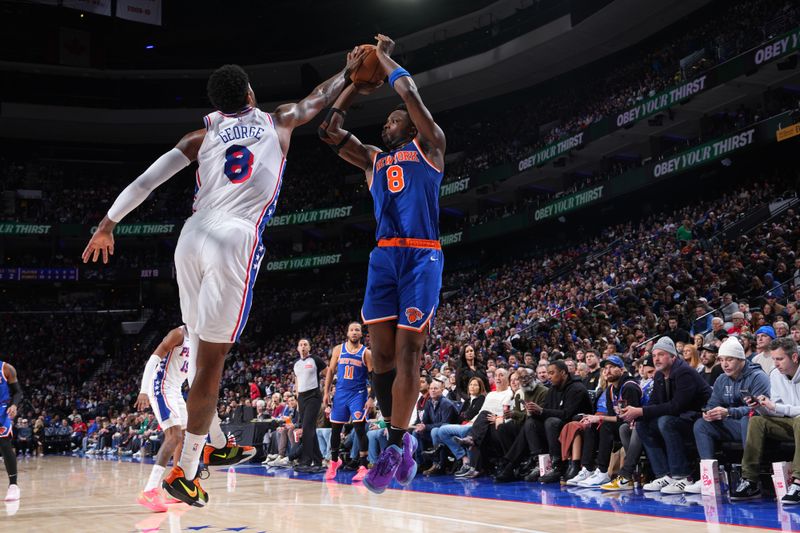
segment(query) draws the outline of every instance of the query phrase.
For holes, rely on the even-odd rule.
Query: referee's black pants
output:
[[[299,406],[299,419],[302,430],[301,445],[302,445],[300,461],[303,464],[311,464],[312,462],[318,465],[322,464],[322,455],[320,450],[316,433],[316,426],[317,420],[322,404],[322,398],[318,391],[310,391],[310,394],[304,393],[300,393],[298,398]]]

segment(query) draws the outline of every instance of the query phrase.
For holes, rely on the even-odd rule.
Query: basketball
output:
[[[368,51],[364,59],[359,68],[350,74],[350,78],[356,86],[367,85],[374,85],[385,79],[385,74],[376,54],[376,46],[369,44],[359,45],[359,49],[367,49]]]

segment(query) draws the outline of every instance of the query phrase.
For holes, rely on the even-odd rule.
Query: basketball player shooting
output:
[[[439,191],[443,175],[445,147],[445,135],[425,106],[410,74],[390,58],[395,43],[386,35],[378,35],[375,54],[389,82],[404,102],[387,116],[382,132],[382,140],[386,150],[364,144],[342,127],[347,110],[358,92],[369,88],[349,86],[337,100],[319,131],[320,136],[340,157],[363,170],[374,202],[377,246],[370,255],[365,298],[362,309],[362,321],[369,326],[374,373],[372,383],[378,403],[386,421],[401,424],[410,419],[417,398],[420,359],[426,336],[437,308],[443,267],[443,256],[439,240]],[[404,427],[392,423],[389,427],[389,445],[365,477],[364,484],[373,492],[381,494],[394,478],[404,487],[413,480],[418,466],[413,458],[416,442]]]
[[[345,67],[299,102],[282,105],[270,114],[259,110],[247,75],[240,66],[225,65],[212,73],[207,86],[208,97],[216,111],[204,117],[204,128],[187,133],[172,150],[162,156],[118,196],[82,254],[84,263],[102,258],[104,264],[114,252],[113,228],[129,213],[144,201],[154,189],[194,161],[198,161],[194,213],[184,224],[175,250],[175,262],[183,321],[187,327],[197,366],[187,402],[188,419],[180,460],[163,481],[163,487],[172,496],[188,504],[202,507],[209,501],[197,478],[199,458],[217,405],[219,388],[225,357],[244,329],[252,303],[252,291],[265,250],[260,234],[275,210],[291,136],[294,129],[310,121],[323,109],[331,105],[349,82],[349,73],[359,66],[364,56],[364,50],[355,49],[348,54]]]

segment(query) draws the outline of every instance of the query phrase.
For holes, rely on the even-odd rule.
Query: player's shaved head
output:
[[[207,88],[207,95],[212,105],[221,112],[228,114],[237,113],[246,107],[249,88],[249,78],[246,72],[238,65],[231,64],[224,65],[213,72],[208,81]]]

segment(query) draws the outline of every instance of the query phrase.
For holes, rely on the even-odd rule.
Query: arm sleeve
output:
[[[149,388],[153,381],[156,369],[162,360],[157,354],[152,354],[146,364],[142,379],[140,390],[140,394],[147,394]]]
[[[11,394],[11,404],[19,406],[19,405],[23,398],[23,394],[21,386],[18,381],[13,383],[7,383]]]
[[[189,165],[190,161],[179,149],[174,148],[159,158],[143,173],[122,191],[108,211],[108,218],[114,222],[119,222],[129,213],[138,206],[148,197],[150,193],[182,169]]]

